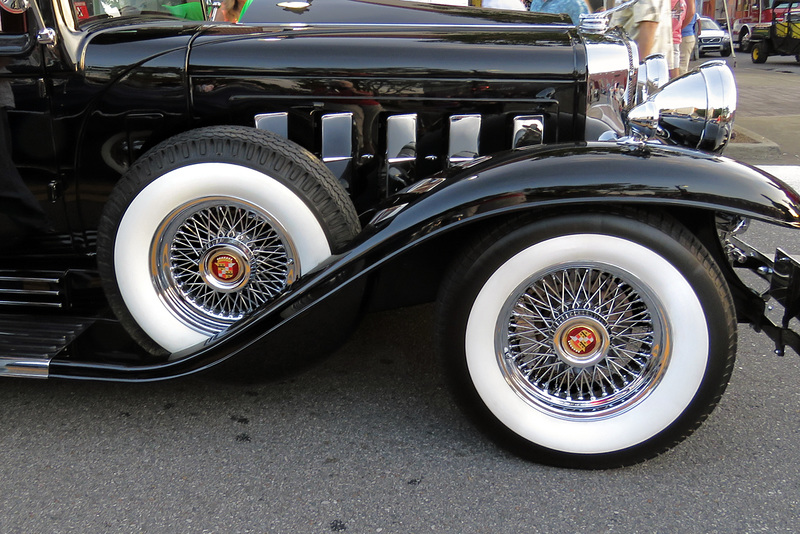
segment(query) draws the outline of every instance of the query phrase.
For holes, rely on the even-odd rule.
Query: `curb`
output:
[[[734,125],[734,133],[739,132],[744,136],[755,141],[745,143],[729,142],[723,152],[725,156],[740,160],[768,160],[782,157],[782,152],[779,146],[774,142],[757,133],[737,125]]]

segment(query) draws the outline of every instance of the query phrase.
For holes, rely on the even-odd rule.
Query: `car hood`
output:
[[[705,30],[700,33],[700,38],[704,38],[727,37],[728,33],[721,30]]]
[[[241,24],[362,24],[375,25],[418,24],[474,25],[495,24],[511,25],[540,23],[572,25],[567,15],[552,15],[515,11],[431,4],[399,0],[344,0],[268,1],[258,1],[254,0],[241,17]]]
[[[293,77],[299,73],[309,76],[349,77],[424,78],[431,77],[497,79],[543,79],[573,81],[584,76],[586,61],[574,55],[580,51],[578,34],[565,16],[422,4],[397,0],[319,0],[305,11],[297,13],[272,2],[254,2],[239,25],[207,25],[192,42],[188,65],[190,75],[224,76],[228,75]],[[253,20],[270,20],[260,24]]]
[[[191,64],[200,68],[234,68],[240,72],[261,71],[268,65],[292,68],[281,60],[282,48],[299,49],[301,64],[325,60],[323,32],[339,44],[345,36],[353,37],[358,46],[369,47],[380,41],[382,52],[364,49],[350,51],[362,70],[370,65],[380,68],[381,55],[412,57],[420,53],[425,56],[424,64],[435,69],[437,61],[425,43],[428,38],[443,47],[461,49],[460,64],[440,65],[445,72],[470,71],[482,50],[492,49],[491,57],[506,56],[505,65],[519,61],[521,71],[547,73],[573,78],[582,68],[575,69],[575,61],[556,52],[559,48],[568,55],[576,41],[576,31],[566,15],[558,15],[426,4],[396,0],[318,0],[302,9],[287,9],[287,2],[254,1],[238,24],[233,24],[163,18],[155,20],[146,17],[103,21],[87,27],[78,56],[88,78],[98,82],[116,79],[130,70],[161,56],[185,53],[193,49]],[[265,41],[282,41],[283,45],[264,46]],[[481,67],[492,69],[491,61],[480,61]],[[206,45],[218,43],[214,54]],[[311,46],[303,46],[296,41],[316,43]],[[410,62],[417,66],[420,62],[418,56]],[[382,64],[400,66],[396,60]],[[446,62],[454,59],[454,54],[447,54]],[[306,39],[316,34],[317,39]]]

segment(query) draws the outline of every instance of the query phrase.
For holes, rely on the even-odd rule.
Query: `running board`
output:
[[[93,319],[50,316],[36,316],[0,315],[0,376],[11,377],[47,378],[51,359],[62,352],[82,332],[92,324]]]

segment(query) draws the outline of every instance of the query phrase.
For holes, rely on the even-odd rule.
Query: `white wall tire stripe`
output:
[[[287,187],[263,173],[243,166],[224,163],[198,163],[169,171],[145,187],[136,197],[127,209],[119,225],[114,244],[114,261],[118,286],[124,302],[134,319],[153,340],[170,352],[176,352],[204,341],[208,336],[189,327],[173,315],[161,299],[153,284],[150,253],[153,237],[162,221],[177,207],[191,200],[211,196],[226,196],[245,200],[262,208],[283,226],[297,249],[300,276],[306,274],[332,254],[325,233],[316,217],[304,202]]]
[[[632,241],[612,236],[593,234],[577,234],[552,238],[524,249],[501,265],[486,282],[475,299],[468,318],[465,340],[465,349],[469,374],[478,393],[491,412],[506,426],[527,440],[556,451],[580,454],[598,454],[618,451],[642,443],[665,429],[683,413],[692,401],[704,378],[709,352],[708,328],[702,306],[690,284],[672,264],[653,251]],[[627,411],[607,419],[582,421],[559,418],[544,412],[523,400],[506,382],[496,357],[495,328],[506,299],[525,280],[534,273],[560,264],[578,261],[589,258],[593,264],[606,263],[633,274],[648,288],[663,307],[669,326],[667,342],[670,359],[660,383],[645,399]],[[585,253],[591,250],[590,259]]]

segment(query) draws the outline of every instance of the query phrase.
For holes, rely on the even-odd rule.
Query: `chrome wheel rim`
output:
[[[296,250],[283,227],[266,211],[241,199],[225,197],[207,197],[189,202],[172,211],[162,223],[154,237],[151,252],[151,277],[159,296],[183,323],[200,332],[212,335],[226,328],[260,306],[272,300],[293,283],[298,267],[296,263]]]
[[[507,382],[521,398],[538,409],[565,419],[591,419],[604,418],[624,412],[641,402],[658,383],[668,363],[668,325],[661,307],[651,292],[632,275],[614,266],[582,263],[563,266],[531,276],[508,298],[498,321],[496,342],[499,365]]]

